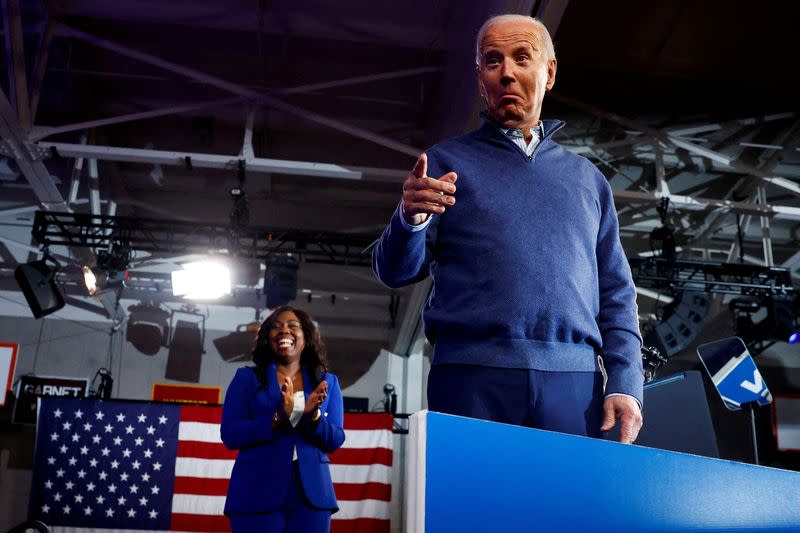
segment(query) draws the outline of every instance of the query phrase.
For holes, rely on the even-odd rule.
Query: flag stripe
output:
[[[342,501],[338,502],[339,506],[339,511],[334,515],[336,519],[342,519],[346,520],[358,518],[366,518],[389,519],[389,505],[386,501],[365,499],[357,502],[347,501]]]
[[[196,441],[212,443],[221,443],[220,428],[219,424],[200,422],[185,422],[181,421],[179,428],[179,440],[184,441]]]
[[[227,493],[229,482],[228,478],[222,479],[212,479],[200,477],[175,477],[174,493],[179,494],[193,494],[213,496],[225,496]]]
[[[391,431],[385,430],[345,430],[346,440],[344,446],[348,448],[373,448],[380,447],[390,449],[392,448],[392,435]]]
[[[222,532],[231,532],[228,518],[222,515],[218,516],[209,516],[173,513],[171,519],[171,530],[191,532],[207,532],[211,533]]]
[[[211,407],[187,405],[183,405],[181,408],[181,416],[180,414],[181,423],[190,422],[200,422],[217,425],[217,428],[221,423],[222,409],[218,407]]]
[[[237,455],[237,451],[228,449],[227,447],[220,443],[189,441],[179,440],[177,453],[178,457],[188,457],[206,459],[235,459]]]
[[[391,484],[391,468],[383,465],[341,465],[331,464],[330,467],[331,476],[334,483],[364,483],[373,482]]]
[[[358,465],[379,464],[387,466],[392,466],[393,454],[392,450],[384,448],[363,449],[341,448],[330,455],[331,463],[346,465]]]
[[[393,426],[393,417],[389,414],[357,414],[349,413],[345,416],[344,423],[344,430],[390,430]]]
[[[225,496],[208,496],[192,494],[173,494],[172,508],[173,516],[175,513],[182,514],[209,515],[222,515],[224,511],[225,500]]]
[[[175,476],[190,477],[197,477],[198,473],[202,473],[204,477],[218,479],[229,479],[233,468],[234,460],[185,458],[179,457],[176,459],[175,472]]]
[[[373,519],[369,518],[349,519],[348,520],[335,518],[338,516],[333,514],[334,518],[331,523],[330,533],[389,533],[390,529],[390,520]]]
[[[391,499],[391,485],[380,483],[365,483],[361,484],[337,483],[334,486],[336,497],[338,501],[352,501],[364,499],[381,500],[389,502]]]

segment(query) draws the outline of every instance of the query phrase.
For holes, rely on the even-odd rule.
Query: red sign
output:
[[[0,396],[0,407],[4,407],[7,395],[12,386],[18,349],[18,344],[12,344],[0,343],[0,387],[3,387]]]
[[[221,396],[221,387],[217,386],[210,386],[188,385],[160,383],[154,383],[152,387],[152,393],[151,397],[153,401],[201,404],[219,404]]]

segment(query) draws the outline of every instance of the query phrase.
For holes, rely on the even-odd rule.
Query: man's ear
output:
[[[547,71],[548,76],[546,86],[546,90],[550,90],[553,88],[555,81],[557,66],[557,60],[554,58],[548,62]]]

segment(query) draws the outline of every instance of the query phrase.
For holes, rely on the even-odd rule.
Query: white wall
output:
[[[425,390],[429,360],[422,355],[422,343],[417,343],[414,347],[414,353],[409,357],[403,357],[383,349],[375,362],[359,381],[343,390],[343,395],[357,397],[368,398],[371,407],[378,407],[382,411],[383,389],[384,383],[392,383],[396,387],[398,412],[410,414],[426,407]],[[393,440],[392,490],[390,510],[391,528],[394,533],[404,531],[404,490],[406,478],[405,446],[407,435],[395,434]],[[405,429],[405,421],[399,421]]]

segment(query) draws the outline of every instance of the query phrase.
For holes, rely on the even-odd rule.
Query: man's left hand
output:
[[[620,429],[620,437],[619,442],[627,444],[632,444],[636,439],[643,424],[643,418],[638,404],[635,399],[629,396],[616,395],[607,397],[604,402],[604,411],[605,415],[601,431],[605,432],[610,430],[616,425],[616,420],[620,420],[621,424]]]

